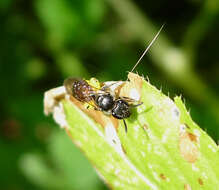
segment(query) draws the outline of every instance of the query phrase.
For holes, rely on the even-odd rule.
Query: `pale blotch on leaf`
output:
[[[162,173],[161,172],[160,177],[162,180],[166,180],[167,179],[165,175]]]
[[[194,163],[197,159],[199,154],[199,152],[197,144],[198,141],[195,135],[186,131],[186,126],[184,125],[180,125],[180,129],[179,144],[180,153],[183,158],[190,163]]]
[[[194,165],[196,164],[192,164],[192,170],[198,172],[199,172],[199,168]]]
[[[184,184],[184,190],[192,190],[191,186],[188,184]]]
[[[61,102],[59,101],[61,100],[65,97],[66,93],[64,86],[60,86],[62,87],[58,87],[45,92],[44,95],[44,111],[45,115],[50,115],[48,114],[53,113],[53,119],[61,126],[59,127],[65,128],[69,128],[67,121],[66,123],[66,118],[64,112],[63,106]]]
[[[208,145],[208,148],[212,150],[212,152],[217,152],[217,149],[211,145]]]
[[[112,124],[110,123],[109,123],[105,126],[104,130],[105,129],[106,140],[107,140],[110,145],[114,147],[117,151],[118,152],[121,154],[123,153],[123,151],[120,140],[117,134],[116,130]]]
[[[140,101],[141,95],[141,91],[143,83],[143,81],[144,79],[138,75],[133,73],[129,72],[128,77],[129,81],[127,81],[121,89],[119,93],[119,96],[123,97],[122,96],[131,98],[137,101]]]

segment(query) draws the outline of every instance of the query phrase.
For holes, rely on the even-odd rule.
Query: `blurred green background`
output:
[[[40,189],[101,190],[108,189],[99,179],[95,171],[83,155],[72,143],[64,131],[59,128],[50,117],[45,117],[43,113],[43,93],[47,90],[62,85],[64,79],[69,76],[86,78],[95,77],[101,81],[112,80],[126,80],[127,73],[134,65],[148,44],[164,22],[167,23],[158,39],[136,69],[140,75],[148,76],[151,83],[171,97],[182,95],[189,110],[194,120],[217,141],[219,137],[219,37],[219,0],[184,0],[180,1],[168,0],[147,1],[133,0],[40,0],[33,1],[17,0],[0,0],[0,124],[0,189],[7,190]]]

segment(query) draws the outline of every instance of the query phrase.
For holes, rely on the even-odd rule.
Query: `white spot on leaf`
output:
[[[198,172],[199,170],[200,169],[196,167],[195,164],[192,164],[192,170]]]
[[[118,152],[123,153],[122,146],[121,148],[121,143],[116,131],[116,130],[113,125],[112,123],[108,123],[105,127],[105,131],[106,139],[109,143],[109,144],[115,148]]]
[[[208,148],[212,150],[212,152],[217,152],[217,149],[211,145],[208,145]]]
[[[144,158],[146,156],[145,152],[141,151],[141,154]]]
[[[63,106],[60,102],[59,104],[54,107],[53,112],[53,117],[55,121],[58,125],[60,125],[61,128],[69,128],[67,121],[66,123],[66,118],[64,113]]]
[[[138,91],[136,90],[138,89],[132,88],[129,93],[129,97],[137,101],[141,100],[140,99],[140,95]]]
[[[162,143],[166,143],[167,142],[167,138],[168,138],[172,130],[171,128],[167,128],[163,135],[162,136]]]

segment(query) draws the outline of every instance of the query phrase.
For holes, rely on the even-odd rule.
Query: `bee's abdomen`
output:
[[[74,81],[72,89],[72,95],[78,100],[84,102],[88,102],[92,100],[91,91],[92,93],[92,87],[84,80],[78,80]]]
[[[85,80],[73,78],[71,77],[69,78],[67,78],[64,82],[64,84],[67,94],[71,95],[78,100],[82,102],[88,102],[92,100],[92,94],[93,90],[92,88]]]

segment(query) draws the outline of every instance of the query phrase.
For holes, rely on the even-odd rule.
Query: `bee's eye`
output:
[[[112,96],[109,94],[105,95],[101,95],[97,97],[96,102],[99,107],[104,111],[108,111],[108,110],[112,109],[113,105],[114,105],[114,101]]]

